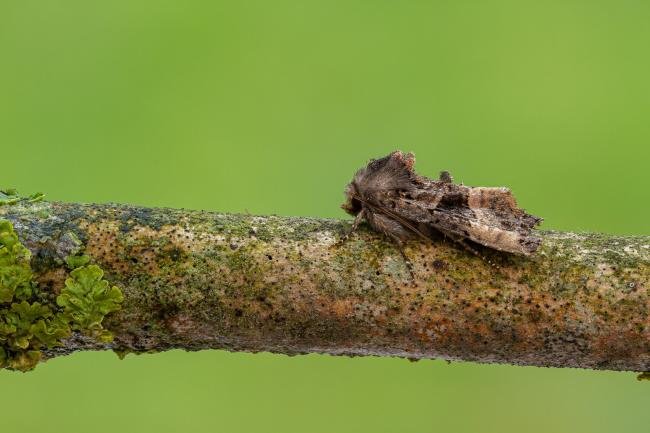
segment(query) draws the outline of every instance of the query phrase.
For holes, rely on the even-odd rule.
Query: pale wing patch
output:
[[[518,211],[516,201],[509,188],[501,187],[474,187],[469,190],[468,204],[471,209],[491,209],[503,211]]]
[[[481,218],[489,218],[488,216],[482,217],[480,213],[492,214],[489,212],[474,210],[479,218],[478,222],[476,221],[469,221],[468,237],[474,241],[483,245],[499,250],[513,253],[517,253],[526,255],[531,254],[520,244],[521,235],[516,232],[505,230],[492,226],[480,223]]]

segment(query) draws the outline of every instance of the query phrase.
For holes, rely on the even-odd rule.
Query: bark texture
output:
[[[113,343],[102,344],[78,334],[66,340],[62,347],[45,351],[46,358],[81,350],[115,349],[119,352],[146,352],[180,348],[188,350],[217,349],[294,354],[373,355],[505,363],[527,365],[641,371],[650,371],[650,238],[539,231],[544,241],[539,251],[530,258],[484,249],[485,261],[447,240],[408,243],[403,251],[412,264],[412,274],[395,244],[368,230],[362,230],[343,244],[337,243],[352,222],[337,220],[241,215],[108,204],[92,205],[43,202],[0,207],[0,218],[10,219],[24,244],[33,252],[32,266],[40,286],[58,294],[68,274],[64,261],[70,254],[84,252],[105,271],[105,278],[122,289],[125,299],[120,310],[105,317],[104,326],[116,335]]]

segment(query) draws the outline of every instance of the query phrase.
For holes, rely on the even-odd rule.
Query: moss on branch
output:
[[[267,351],[291,354],[318,352],[339,355],[375,355],[507,363],[527,365],[642,371],[650,370],[650,325],[649,320],[650,238],[552,232],[540,232],[544,244],[533,257],[521,257],[485,249],[480,250],[495,267],[442,238],[431,243],[411,242],[404,251],[412,265],[412,275],[398,249],[383,237],[364,229],[342,244],[338,242],[351,223],[337,220],[241,215],[115,205],[85,205],[22,200],[0,208],[0,218],[11,222],[22,244],[32,253],[29,263],[33,286],[46,296],[63,298],[75,277],[66,262],[89,269],[84,257],[104,271],[103,277],[95,270],[89,279],[102,282],[101,301],[111,301],[97,311],[101,328],[115,337],[112,342],[81,330],[96,327],[98,316],[85,316],[74,323],[84,323],[53,345],[40,344],[44,359],[78,350],[112,349],[121,354],[160,351],[174,348]],[[119,303],[112,286],[120,287],[124,299],[119,310],[113,307]],[[67,308],[64,300],[56,308]]]

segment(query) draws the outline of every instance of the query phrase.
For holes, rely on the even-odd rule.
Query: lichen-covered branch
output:
[[[106,315],[101,325],[115,337],[109,344],[75,330],[57,346],[43,349],[44,359],[77,350],[114,349],[119,353],[161,351],[174,348],[267,351],[290,354],[313,353],[396,356],[414,359],[433,358],[528,365],[642,371],[650,371],[650,238],[551,232],[541,232],[543,245],[531,258],[482,249],[487,261],[444,239],[406,244],[404,252],[412,267],[412,273],[396,245],[369,230],[362,230],[343,243],[338,242],[351,225],[348,221],[269,216],[233,215],[210,212],[147,208],[119,205],[88,205],[27,201],[0,207],[0,219],[10,220],[22,243],[31,251],[31,266],[39,289],[58,296],[70,275],[69,257],[84,255],[104,271],[104,279],[121,289],[124,298],[120,309]]]

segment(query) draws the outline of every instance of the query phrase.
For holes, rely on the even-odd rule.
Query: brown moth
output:
[[[533,227],[542,222],[541,218],[528,214],[518,207],[510,189],[499,187],[471,187],[460,184],[454,184],[451,175],[444,170],[437,181],[416,174],[413,169],[415,160],[413,154],[396,151],[383,158],[371,160],[368,165],[357,172],[345,189],[346,201],[341,207],[350,214],[356,216],[352,230],[356,230],[361,221],[365,220],[373,229],[386,235],[400,244],[405,241],[414,238],[431,239],[436,233],[440,233],[464,245],[473,251],[465,242],[467,240],[497,250],[524,255],[535,253],[542,240],[532,232]]]

